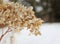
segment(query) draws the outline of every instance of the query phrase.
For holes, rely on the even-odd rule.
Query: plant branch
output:
[[[1,42],[2,39],[7,33],[13,31],[10,29],[8,29],[5,33],[1,35],[0,40]]]

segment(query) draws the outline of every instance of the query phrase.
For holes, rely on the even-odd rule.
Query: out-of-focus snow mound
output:
[[[40,28],[42,35],[41,36],[37,36],[37,37],[33,35],[28,35],[28,31],[26,29],[25,31],[26,27],[25,29],[21,31],[21,33],[17,34],[16,32],[14,35],[14,44],[60,44],[60,23],[44,23],[46,24],[42,24],[42,26]],[[9,40],[9,36],[10,36],[8,33],[6,36],[8,35],[8,37],[4,38],[6,40],[6,44],[10,44]],[[0,44],[2,44],[1,42]],[[4,40],[4,42],[5,42],[5,41]]]

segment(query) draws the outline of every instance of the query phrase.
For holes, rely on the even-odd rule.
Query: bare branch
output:
[[[1,35],[0,40],[1,42],[2,39],[7,33],[13,31],[10,29],[8,29],[5,33]]]

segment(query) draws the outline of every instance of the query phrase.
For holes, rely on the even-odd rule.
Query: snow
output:
[[[26,28],[19,33],[15,33],[14,36],[14,44],[60,44],[60,23],[46,23],[42,24],[41,28],[40,26],[41,36],[39,36],[29,35],[29,31],[26,30]],[[10,44],[9,39],[7,36],[4,40],[7,40],[5,41],[6,43],[6,44]],[[8,33],[6,36],[9,35]],[[1,42],[0,44],[2,44]],[[8,41],[9,42],[7,42],[7,41]]]

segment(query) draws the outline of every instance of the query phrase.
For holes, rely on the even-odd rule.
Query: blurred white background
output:
[[[44,23],[46,24],[42,24],[42,26],[40,28],[42,35],[40,36],[29,35],[29,31],[28,31],[25,29],[23,30],[19,33],[15,33],[14,36],[14,40],[13,44],[60,44],[60,23],[50,23],[52,24],[48,23]],[[0,43],[0,44],[4,44],[4,42],[6,42],[6,44],[11,44],[10,41],[10,37],[9,39],[10,34],[8,33],[3,39]],[[3,41],[4,39],[5,41]]]

